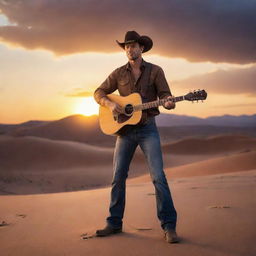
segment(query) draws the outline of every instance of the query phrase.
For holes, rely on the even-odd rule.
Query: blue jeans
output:
[[[176,229],[177,214],[172,199],[168,184],[163,169],[163,165],[162,154],[159,136],[155,121],[155,118],[150,118],[146,124],[133,126],[132,128],[123,135],[118,136],[117,139],[115,148],[113,166],[114,170],[112,182],[111,199],[109,210],[110,215],[107,219],[107,224],[115,228],[121,228],[123,223],[122,221],[125,207],[126,179],[128,176],[129,166],[137,146],[140,146],[147,160],[149,167],[150,175],[155,188],[157,211],[157,215],[161,223],[161,226],[164,230],[169,229]]]

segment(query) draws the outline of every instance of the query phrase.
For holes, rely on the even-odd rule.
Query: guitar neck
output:
[[[177,96],[179,97],[175,97],[171,99],[163,99],[150,102],[145,103],[138,105],[134,106],[134,111],[147,110],[145,109],[155,108],[159,106],[161,106],[165,104],[165,103],[169,101],[176,102],[182,101],[186,99],[185,98],[184,96]]]

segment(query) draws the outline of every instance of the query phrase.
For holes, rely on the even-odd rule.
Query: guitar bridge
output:
[[[118,117],[119,115],[118,114],[114,114],[113,117],[114,117],[114,121],[118,122]]]
[[[131,117],[132,116],[128,116],[124,114],[116,114],[118,115],[113,115],[114,121],[118,123],[119,124],[123,123],[130,119]]]

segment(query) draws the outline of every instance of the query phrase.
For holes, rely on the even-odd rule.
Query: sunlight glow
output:
[[[77,114],[81,114],[86,116],[97,115],[98,113],[99,107],[97,103],[95,101],[93,97],[86,97],[84,98],[83,98],[77,103],[75,107],[75,111],[73,111]]]

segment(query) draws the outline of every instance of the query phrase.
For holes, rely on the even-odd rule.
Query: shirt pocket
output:
[[[124,86],[128,85],[130,81],[129,82],[129,77],[122,77],[118,79],[118,85],[120,86]]]
[[[130,94],[131,92],[130,80],[129,77],[122,77],[118,79],[118,89],[121,96],[126,96]]]

